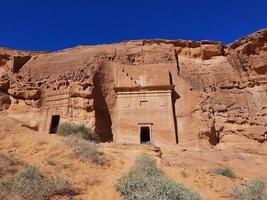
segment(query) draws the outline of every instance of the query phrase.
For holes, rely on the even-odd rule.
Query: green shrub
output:
[[[213,171],[214,173],[220,175],[225,176],[231,178],[237,178],[236,174],[229,168],[227,167],[222,167],[220,168],[215,168]]]
[[[18,173],[13,177],[5,181],[0,184],[0,190],[5,194],[4,198],[0,196],[1,198],[6,199],[11,196],[16,198],[28,200],[45,200],[49,199],[52,195],[74,195],[75,193],[70,184],[62,178],[55,176],[44,177],[36,167],[27,166]]]
[[[249,181],[246,185],[242,187],[236,186],[232,186],[232,187],[230,191],[230,196],[238,200],[267,200],[267,193],[265,187],[265,183],[261,180],[251,180],[253,181]]]
[[[181,184],[176,182],[164,175],[162,171],[157,168],[156,161],[146,156],[142,156],[137,158],[135,165],[131,171],[127,175],[120,178],[115,186],[116,189],[125,200],[132,200],[136,199],[147,200],[202,200],[199,194],[187,188]]]
[[[82,124],[67,123],[63,123],[58,126],[57,132],[58,134],[63,136],[76,135],[86,140],[94,141],[98,141],[98,136],[90,129],[84,125]]]

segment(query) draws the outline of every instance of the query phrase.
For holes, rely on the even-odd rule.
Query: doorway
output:
[[[143,144],[150,142],[150,127],[148,126],[144,126],[140,128],[140,143]]]
[[[60,115],[52,115],[50,128],[50,132],[48,133],[52,134],[55,134],[57,131],[60,119]]]

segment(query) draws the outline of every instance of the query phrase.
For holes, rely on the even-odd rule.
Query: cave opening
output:
[[[140,130],[140,143],[143,144],[150,142],[150,128],[147,126],[143,126],[145,127],[141,127]]]
[[[56,134],[58,127],[60,119],[60,115],[52,115],[50,126],[50,130],[49,133],[52,134]]]

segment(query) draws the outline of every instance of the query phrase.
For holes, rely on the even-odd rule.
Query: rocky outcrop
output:
[[[263,29],[226,46],[218,42],[206,41],[165,40],[156,39],[152,40],[129,41],[112,45],[82,46],[51,53],[35,52],[20,52],[4,50],[0,51],[0,98],[3,93],[6,104],[1,108],[7,108],[10,104],[9,113],[13,111],[22,104],[28,106],[30,110],[41,113],[44,108],[45,94],[54,91],[68,90],[73,107],[72,119],[92,125],[103,140],[108,141],[112,140],[112,125],[116,115],[116,97],[114,89],[117,79],[118,70],[127,77],[136,87],[148,84],[138,73],[145,72],[150,77],[148,81],[156,83],[161,81],[161,68],[168,71],[171,84],[175,85],[175,93],[173,102],[175,117],[179,139],[179,143],[190,144],[197,144],[201,141],[206,141],[213,145],[222,144],[229,144],[237,138],[242,138],[249,141],[266,142],[267,132],[267,30]],[[30,58],[14,71],[11,60],[15,56]],[[11,102],[7,101],[7,95],[11,96]]]
[[[5,109],[9,108],[9,107],[11,103],[10,96],[8,94],[2,93],[0,91],[0,111]]]
[[[183,113],[178,117],[182,120],[188,121],[185,126],[192,128],[192,136],[197,131],[200,139],[208,138],[213,145],[219,142],[226,143],[231,143],[235,136],[264,142],[267,128],[266,107],[267,103],[267,84],[266,86],[267,77],[265,73],[267,52],[266,50],[267,40],[266,36],[267,30],[263,30],[235,42],[223,48],[220,52],[217,47],[219,53],[210,59],[206,60],[202,57],[202,60],[193,58],[190,56],[178,55],[180,72],[179,73],[184,82],[188,83],[188,90],[183,90],[186,94],[190,90],[191,95],[185,94],[189,101],[195,102],[195,106]],[[178,103],[177,109],[179,113],[179,107],[186,105]],[[192,119],[194,126],[190,125],[192,122]]]

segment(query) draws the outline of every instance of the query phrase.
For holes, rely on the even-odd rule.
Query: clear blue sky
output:
[[[0,3],[1,8],[0,13],[1,24],[0,35],[0,46],[28,50],[43,50],[52,51],[74,46],[81,45],[112,43],[132,39],[156,38],[171,39],[187,39],[200,40],[205,39],[221,41],[226,44],[255,31],[267,27],[267,0],[91,0],[5,0]]]

